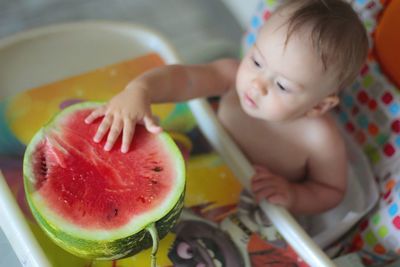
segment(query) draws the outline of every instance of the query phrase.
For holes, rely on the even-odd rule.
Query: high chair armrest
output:
[[[34,236],[25,220],[23,215],[7,185],[2,173],[0,169],[0,212],[1,216],[0,221],[0,228],[3,229],[5,234],[16,254],[19,260],[24,267],[50,267],[51,265],[48,261],[43,251]]]

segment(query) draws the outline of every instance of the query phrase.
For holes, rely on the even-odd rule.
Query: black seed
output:
[[[111,220],[118,215],[118,208],[114,208],[107,216],[107,220]]]
[[[143,203],[147,202],[146,201],[144,197],[145,196],[139,196],[137,199],[137,200],[142,202]]]
[[[158,166],[157,166],[152,169],[152,170],[156,172],[160,172],[164,169],[162,167]]]

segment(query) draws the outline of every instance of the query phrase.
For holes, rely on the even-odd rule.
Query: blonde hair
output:
[[[304,27],[310,27],[311,31],[311,39],[314,49],[318,52],[325,70],[334,66],[339,72],[339,90],[351,84],[359,73],[360,69],[364,63],[368,53],[368,38],[365,28],[353,8],[347,3],[341,0],[289,0],[283,2],[277,11],[289,8],[293,8],[287,21],[288,25],[288,31],[286,40],[286,44],[293,33]]]

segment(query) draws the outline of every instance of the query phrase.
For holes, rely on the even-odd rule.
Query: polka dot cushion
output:
[[[345,130],[362,149],[369,159],[375,176],[380,188],[382,196],[377,208],[358,225],[354,231],[343,238],[337,245],[342,248],[343,253],[358,252],[366,264],[373,264],[387,262],[400,256],[400,98],[399,89],[389,82],[381,70],[372,53],[368,61],[362,69],[356,81],[342,92],[341,103],[335,112],[339,123]],[[389,1],[369,0],[356,0],[350,2],[359,15],[366,28],[370,38],[370,48],[374,46],[374,33],[380,13]],[[243,53],[254,44],[259,28],[268,19],[280,2],[276,0],[263,0],[258,3],[257,9],[252,18],[243,39]]]
[[[353,136],[356,141],[364,150],[371,162],[376,174],[384,172],[387,165],[391,165],[396,162],[399,155],[400,147],[400,99],[396,88],[388,82],[381,72],[376,62],[369,62],[363,68],[355,83],[344,91],[341,96],[341,103],[337,113],[339,120],[349,134]]]
[[[345,129],[361,147],[369,159],[381,192],[381,196],[378,207],[362,222],[353,234],[345,240],[349,244],[344,244],[347,252],[358,251],[367,264],[385,262],[400,256],[400,168],[400,96],[396,87],[385,78],[376,62],[370,61],[364,67],[355,83],[342,94],[342,101],[337,111],[338,119]]]

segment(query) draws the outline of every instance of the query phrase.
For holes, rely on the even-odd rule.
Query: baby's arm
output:
[[[172,102],[185,101],[194,98],[221,95],[234,86],[236,73],[238,66],[238,61],[231,59],[221,59],[208,64],[187,66],[181,65],[170,65],[154,69],[147,72],[130,82],[125,89],[115,96],[105,105],[95,110],[85,119],[86,123],[90,123],[100,117],[104,117],[94,137],[94,142],[100,142],[107,133],[108,133],[105,149],[109,151],[122,131],[122,142],[121,151],[126,152],[128,151],[134,132],[136,123],[142,123],[148,131],[155,133],[161,131],[161,128],[154,122],[150,107],[150,103]]]
[[[342,199],[346,190],[347,180],[347,158],[344,143],[338,132],[330,127],[323,127],[315,131],[307,142],[307,146],[310,147],[310,156],[308,157],[306,179],[302,182],[296,182],[290,181],[283,177],[270,172],[267,168],[260,166],[255,167],[256,174],[252,177],[251,187],[253,193],[257,201],[267,199],[270,203],[280,205],[284,207],[294,214],[298,215],[317,214],[335,207]]]
[[[329,127],[324,127],[320,132],[315,134],[311,139],[309,144],[310,150],[310,156],[307,163],[307,175],[305,181],[301,183],[294,184],[295,196],[295,200],[293,206],[289,209],[296,214],[317,214],[328,210],[338,205],[343,198],[346,190],[347,182],[347,159],[345,145],[338,131]]]

